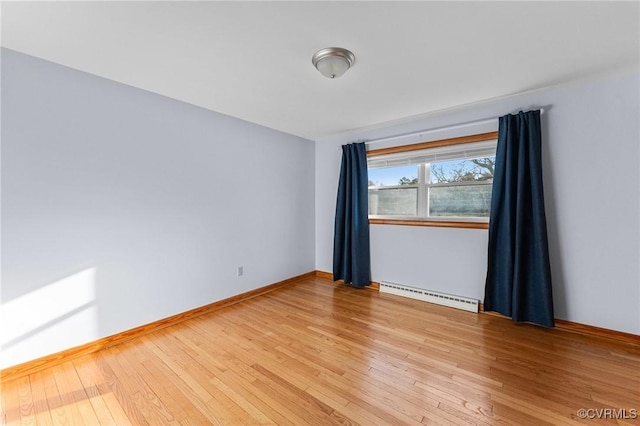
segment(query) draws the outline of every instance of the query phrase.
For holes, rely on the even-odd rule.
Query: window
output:
[[[491,198],[497,136],[496,132],[484,134],[372,151],[368,151],[369,197],[369,217],[372,223],[386,223],[409,222],[404,224],[443,226],[453,226],[464,223],[477,223],[481,225],[465,227],[485,227],[488,221]]]

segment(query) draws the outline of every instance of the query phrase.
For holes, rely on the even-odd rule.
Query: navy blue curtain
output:
[[[337,198],[334,233],[333,274],[334,281],[341,279],[355,287],[361,287],[370,285],[370,248],[368,214],[368,180],[366,150],[365,143],[354,143],[342,146],[342,160]]]
[[[546,222],[542,183],[540,111],[531,111],[500,117],[490,215],[487,275],[485,289],[484,310],[495,311],[510,317],[515,321],[526,321],[549,327],[554,327],[554,317]]]

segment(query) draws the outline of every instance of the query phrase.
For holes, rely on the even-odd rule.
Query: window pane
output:
[[[368,171],[369,186],[393,186],[413,184],[417,184],[418,170],[418,166],[414,165],[409,166],[395,167],[386,168],[370,169]]]
[[[429,188],[429,216],[435,216],[481,217],[488,217],[490,207],[492,184],[483,184],[433,187]]]
[[[431,163],[430,170],[430,183],[464,182],[467,181],[492,181],[494,173],[495,156],[477,158],[435,162]]]
[[[369,188],[369,215],[376,215],[417,216],[417,187],[410,187],[403,188]]]
[[[418,181],[418,165],[371,169],[368,171],[369,177],[369,215],[402,216],[417,216],[418,191],[417,187]]]

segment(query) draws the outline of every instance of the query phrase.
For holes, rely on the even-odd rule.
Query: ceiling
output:
[[[335,1],[319,2],[177,2],[2,2],[2,46],[242,119],[310,139],[526,91],[638,64],[640,60],[640,2],[343,2]],[[329,80],[315,70],[310,62],[314,51],[331,46],[345,47],[356,54],[355,66],[339,79]]]

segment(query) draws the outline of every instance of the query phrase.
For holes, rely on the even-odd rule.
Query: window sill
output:
[[[438,220],[416,219],[391,219],[369,218],[369,224],[380,225],[393,225],[416,226],[444,227],[453,228],[482,229],[489,229],[489,222],[460,221],[444,221]]]

